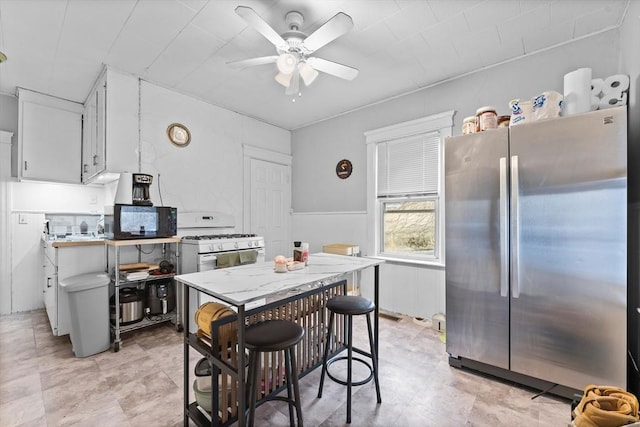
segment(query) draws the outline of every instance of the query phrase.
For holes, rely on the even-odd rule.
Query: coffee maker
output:
[[[150,189],[149,189],[153,179],[152,175],[140,173],[133,173],[123,172],[120,176],[116,192],[115,203],[118,204],[128,204],[148,206],[153,206],[150,196]]]

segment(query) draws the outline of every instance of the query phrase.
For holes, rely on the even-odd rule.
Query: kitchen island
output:
[[[335,295],[346,294],[347,284],[345,277],[351,273],[374,267],[374,298],[376,307],[374,319],[374,341],[377,352],[378,342],[378,291],[379,265],[385,261],[376,259],[353,257],[323,253],[309,255],[309,266],[302,269],[283,273],[275,273],[272,261],[222,269],[179,275],[174,278],[184,285],[183,313],[189,313],[188,287],[205,293],[229,305],[236,311],[237,315],[212,321],[210,341],[197,334],[190,333],[189,318],[184,319],[185,344],[184,349],[184,401],[185,407],[184,426],[188,425],[189,418],[198,425],[227,425],[237,419],[244,426],[245,414],[243,409],[247,407],[245,386],[246,382],[246,371],[237,366],[246,366],[247,357],[244,342],[244,328],[248,325],[268,319],[279,318],[295,321],[305,329],[305,337],[296,349],[300,377],[320,365],[325,343],[325,321],[328,317],[326,302]],[[207,358],[212,366],[211,414],[207,414],[198,404],[189,402],[190,377],[189,348],[194,348]],[[281,354],[267,355],[261,361],[261,383],[258,398],[281,391],[284,386]],[[330,353],[336,353],[343,348],[344,322],[336,322],[335,333],[337,337]],[[234,327],[233,341],[221,343],[218,339],[218,331],[230,326]],[[246,310],[245,305],[257,301],[262,301],[263,305]]]

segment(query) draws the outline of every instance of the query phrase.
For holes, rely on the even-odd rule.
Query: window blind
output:
[[[431,132],[383,142],[377,144],[378,177],[377,188],[377,197],[392,196],[438,194],[440,132]]]

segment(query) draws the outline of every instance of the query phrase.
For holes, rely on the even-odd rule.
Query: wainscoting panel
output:
[[[380,267],[380,308],[385,311],[428,319],[436,313],[445,313],[445,268],[400,263],[386,262]],[[367,256],[366,249],[374,234],[366,229],[366,212],[310,212],[308,213],[293,213],[292,218],[292,239],[310,243],[310,252],[321,252],[324,244],[341,243],[359,245],[362,256]],[[373,273],[367,270],[362,273],[361,282],[361,291],[364,296],[373,298]]]

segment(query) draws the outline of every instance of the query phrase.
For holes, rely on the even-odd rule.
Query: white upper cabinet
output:
[[[137,77],[119,72],[107,67],[98,79],[85,101],[83,138],[82,147],[82,183],[99,182],[106,182],[118,178],[121,172],[137,172],[138,164],[139,113],[139,87]]]
[[[83,116],[82,162],[82,179],[84,183],[88,182],[106,169],[105,154],[105,110],[106,105],[105,101],[106,85],[102,80],[92,91],[86,101]]]
[[[19,88],[18,93],[19,104],[18,127],[18,179],[23,179],[73,183],[81,183],[81,161],[82,117],[83,105],[81,104]]]

